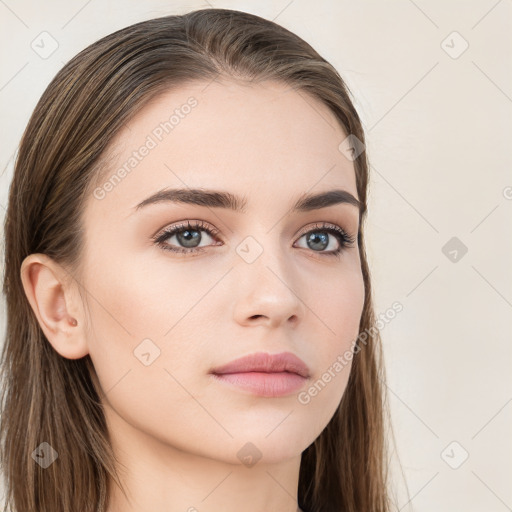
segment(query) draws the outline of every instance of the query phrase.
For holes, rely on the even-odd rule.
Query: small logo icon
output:
[[[246,263],[250,264],[254,262],[263,252],[263,248],[252,236],[248,236],[237,246],[236,251],[239,256],[243,258]]]
[[[58,451],[54,450],[52,446],[46,442],[43,442],[33,451],[31,455],[33,459],[44,469],[48,468],[58,457]]]
[[[454,263],[458,263],[465,255],[468,251],[467,247],[460,239],[456,237],[452,237],[442,248],[442,252],[448,259]]]
[[[461,444],[456,441],[452,441],[441,453],[441,457],[446,463],[449,466],[453,469],[457,469],[469,458],[469,454],[464,448]]]
[[[469,46],[469,44],[458,31],[452,31],[441,43],[441,47],[452,59],[456,59],[460,57],[467,49]]]
[[[353,161],[365,150],[365,146],[363,142],[354,135],[351,134],[347,137],[339,144],[338,149],[348,160]]]
[[[237,452],[237,456],[239,459],[245,466],[250,467],[254,466],[261,458],[262,454],[258,448],[252,443],[248,442]]]
[[[135,356],[140,362],[146,366],[150,365],[160,356],[161,352],[158,346],[150,339],[146,338],[135,348],[133,352]]]
[[[46,31],[42,31],[31,43],[31,47],[35,53],[37,53],[42,59],[46,59],[50,57],[57,49],[59,45],[57,41],[51,34]]]

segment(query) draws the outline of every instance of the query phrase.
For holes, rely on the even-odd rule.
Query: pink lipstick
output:
[[[302,387],[308,380],[310,373],[309,368],[300,358],[289,352],[285,352],[277,354],[256,353],[237,359],[210,371],[217,380],[229,385],[234,386],[256,395],[266,397],[277,397],[290,395]]]

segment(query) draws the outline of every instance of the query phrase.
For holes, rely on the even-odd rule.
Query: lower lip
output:
[[[215,378],[228,384],[236,386],[256,395],[266,397],[276,397],[285,396],[294,393],[303,386],[307,379],[295,373],[283,372],[270,373],[256,372],[245,372],[243,373],[217,374],[213,374]]]

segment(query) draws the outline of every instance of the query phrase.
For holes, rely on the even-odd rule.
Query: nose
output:
[[[236,289],[237,299],[234,312],[235,320],[241,325],[265,325],[269,327],[276,327],[287,324],[295,327],[303,317],[304,303],[297,289],[299,285],[299,279],[294,273],[293,268],[283,258],[277,254],[278,249],[271,252],[268,248],[254,261],[249,264],[243,261],[239,263],[236,276],[237,284]]]

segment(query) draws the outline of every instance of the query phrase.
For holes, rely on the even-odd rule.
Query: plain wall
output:
[[[398,300],[404,309],[382,329],[390,404],[398,449],[410,495],[405,495],[397,473],[398,505],[403,510],[447,512],[512,511],[512,447],[511,324],[512,310],[512,155],[509,150],[512,131],[511,1],[324,1],[287,0],[271,2],[217,0],[208,4],[250,12],[273,20],[300,35],[336,67],[353,92],[368,137],[367,150],[372,164],[367,239],[377,314],[383,314]],[[0,2],[1,32],[0,127],[2,144],[0,158],[0,214],[3,222],[16,147],[36,102],[57,71],[76,53],[99,38],[118,29],[146,19],[207,7],[208,3],[156,1],[16,1]],[[30,47],[45,30],[59,43],[56,51],[44,59]],[[5,327],[5,304],[2,300],[2,334]]]

